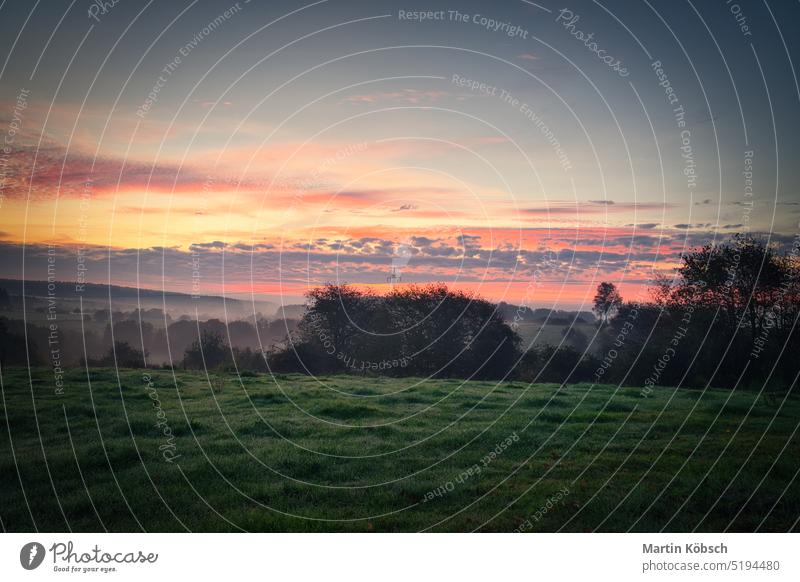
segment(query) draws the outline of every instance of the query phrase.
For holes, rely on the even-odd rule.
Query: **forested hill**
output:
[[[165,308],[176,317],[182,314],[193,315],[198,312],[207,318],[228,316],[237,317],[252,314],[254,310],[264,314],[273,315],[278,306],[274,301],[256,299],[255,306],[251,300],[208,295],[194,296],[184,293],[151,289],[92,283],[85,283],[76,288],[75,282],[59,281],[54,283],[54,289],[49,290],[47,281],[0,279],[0,287],[13,297],[20,297],[24,294],[26,298],[44,300],[51,297],[55,297],[61,310],[74,309],[82,299],[85,309],[109,308],[123,310],[139,307],[144,308]]]
[[[56,281],[54,292],[57,297],[68,299],[76,299],[81,295],[84,299],[101,300],[107,300],[110,294],[112,299],[158,298],[167,297],[190,299],[191,295],[182,293],[114,285],[87,283],[81,284],[81,292],[76,291],[76,282]],[[23,292],[23,283],[25,295],[31,297],[45,297],[49,294],[47,281],[41,281],[13,279],[0,279],[0,288],[6,289],[9,294],[21,296]],[[209,296],[208,298],[220,299],[222,298]]]

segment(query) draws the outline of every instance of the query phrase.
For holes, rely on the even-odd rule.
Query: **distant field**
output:
[[[298,376],[243,378],[228,377],[221,392],[212,392],[203,375],[177,372],[177,389],[170,371],[150,371],[152,388],[142,371],[115,370],[92,370],[90,390],[85,371],[68,372],[62,396],[55,393],[50,369],[35,370],[30,385],[27,370],[2,370],[2,425],[0,429],[0,518],[5,531],[236,531],[510,531],[520,527],[534,531],[723,531],[784,531],[797,528],[800,506],[798,471],[800,399],[791,396],[767,402],[753,393],[662,389],[645,398],[634,388],[539,385],[482,382],[389,380],[341,376],[316,379]],[[167,425],[175,439],[163,435]]]
[[[527,348],[532,345],[539,346],[546,344],[557,346],[563,342],[568,343],[564,339],[564,331],[571,328],[584,334],[587,339],[590,342],[597,330],[597,325],[579,322],[573,325],[555,324],[549,323],[545,324],[536,322],[520,322],[517,327],[517,331],[523,341],[523,347]]]

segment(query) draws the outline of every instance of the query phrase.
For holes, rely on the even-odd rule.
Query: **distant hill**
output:
[[[285,305],[277,309],[274,315],[275,319],[300,319],[306,313],[306,306],[302,304],[291,304],[289,305]]]
[[[112,299],[135,298],[139,296],[143,298],[154,298],[171,297],[191,299],[189,294],[141,288],[89,283],[83,284],[83,292],[77,293],[75,282],[66,282],[56,281],[54,292],[57,297],[67,299],[77,299],[81,295],[84,299],[107,300],[110,294]],[[27,296],[44,297],[48,296],[48,281],[43,281],[12,279],[0,279],[0,288],[6,289],[10,295],[23,295],[23,283]],[[218,297],[209,296],[209,298],[222,299]]]
[[[113,309],[141,307],[146,308],[162,308],[166,306],[166,311],[192,314],[196,311],[217,316],[224,311],[236,316],[252,314],[253,310],[265,314],[274,313],[277,304],[270,301],[255,301],[227,298],[209,295],[194,296],[184,293],[104,284],[84,283],[80,292],[76,291],[76,283],[59,281],[54,283],[53,293],[58,300],[66,304],[77,303],[82,299],[85,304],[94,306],[101,305],[107,307],[110,303]],[[29,298],[48,298],[48,281],[39,281],[25,280],[24,285],[25,296]],[[10,296],[21,296],[23,292],[23,281],[18,279],[0,279],[0,288],[5,289]]]

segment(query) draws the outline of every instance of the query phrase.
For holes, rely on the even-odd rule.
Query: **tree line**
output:
[[[715,386],[732,388],[755,387],[790,387],[796,383],[799,367],[797,356],[800,351],[800,331],[797,326],[800,313],[800,239],[796,238],[790,249],[781,252],[763,240],[736,234],[730,241],[717,246],[707,245],[684,255],[673,280],[662,276],[653,283],[650,301],[626,302],[613,294],[599,294],[595,306],[598,311],[610,315],[602,334],[604,364],[609,371],[605,377],[614,381],[651,388],[657,385]],[[614,356],[614,362],[608,363],[609,355]]]
[[[98,311],[93,316],[95,324],[80,327],[58,324],[55,331],[48,326],[31,324],[18,319],[0,317],[0,361],[4,366],[17,365],[46,365],[51,358],[51,349],[58,349],[61,361],[68,366],[89,366],[158,367],[174,362],[178,367],[196,367],[199,361],[197,355],[201,343],[214,344],[207,339],[201,342],[197,338],[212,338],[225,347],[226,356],[222,360],[222,364],[231,364],[233,355],[250,367],[266,371],[261,354],[261,345],[268,350],[285,339],[287,334],[299,323],[296,319],[260,319],[255,322],[240,320],[226,322],[214,318],[204,321],[181,319],[162,327],[142,318],[132,318],[130,313]],[[211,357],[215,366],[221,365]]]
[[[542,382],[587,382],[635,385],[649,391],[656,386],[751,388],[785,388],[794,385],[799,369],[800,335],[797,326],[800,309],[800,239],[783,252],[761,239],[737,234],[723,244],[702,246],[684,254],[672,277],[657,275],[646,297],[626,302],[612,282],[600,282],[594,301],[597,331],[582,350],[569,343],[570,329],[561,345],[525,345],[499,306],[438,284],[401,288],[382,296],[345,285],[327,285],[309,293],[309,306],[295,333],[266,359],[271,370],[307,373],[374,373],[390,376],[423,376],[518,380]]]
[[[703,246],[684,254],[672,277],[656,276],[646,297],[626,301],[611,281],[598,284],[593,307],[596,318],[593,338],[567,327],[560,345],[525,345],[511,321],[511,309],[439,283],[398,287],[383,295],[344,284],[328,284],[308,292],[306,309],[299,320],[260,322],[258,328],[247,322],[174,322],[166,331],[154,329],[147,322],[121,321],[112,334],[116,343],[102,356],[89,360],[90,365],[140,366],[152,358],[147,346],[166,351],[166,335],[170,338],[172,361],[187,369],[235,369],[239,371],[320,374],[351,374],[521,380],[528,382],[593,382],[641,386],[645,392],[660,386],[751,388],[786,388],[794,385],[799,368],[800,271],[797,238],[792,248],[782,251],[760,239],[738,234],[724,244]],[[0,320],[0,362],[20,359],[20,345],[6,323]],[[110,347],[110,326],[102,340]],[[144,353],[139,347],[147,335]],[[567,341],[580,335],[583,341]]]

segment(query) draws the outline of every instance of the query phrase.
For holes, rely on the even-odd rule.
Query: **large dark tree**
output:
[[[737,235],[722,244],[704,246],[683,255],[674,280],[661,278],[653,288],[654,304],[623,304],[604,336],[607,350],[614,349],[619,353],[610,376],[627,383],[640,384],[649,380],[664,385],[762,387],[769,377],[769,386],[790,385],[797,369],[797,362],[789,355],[800,350],[796,325],[800,307],[800,280],[796,253],[782,251],[753,236]]]
[[[444,284],[402,286],[382,296],[346,285],[328,285],[310,292],[308,309],[287,345],[272,355],[270,362],[276,369],[285,371],[378,373],[391,376],[422,375],[492,378],[500,378],[511,371],[518,355],[519,337],[505,322],[494,304],[461,292],[449,290]]]
[[[763,240],[744,235],[735,235],[731,241],[716,246],[708,245],[685,255],[678,270],[679,280],[666,297],[668,303],[684,307],[705,308],[718,312],[729,337],[735,334],[740,337],[744,337],[752,344],[766,327],[773,328],[780,333],[791,326],[800,306],[798,302],[798,266],[796,256],[786,253],[781,253]]]

